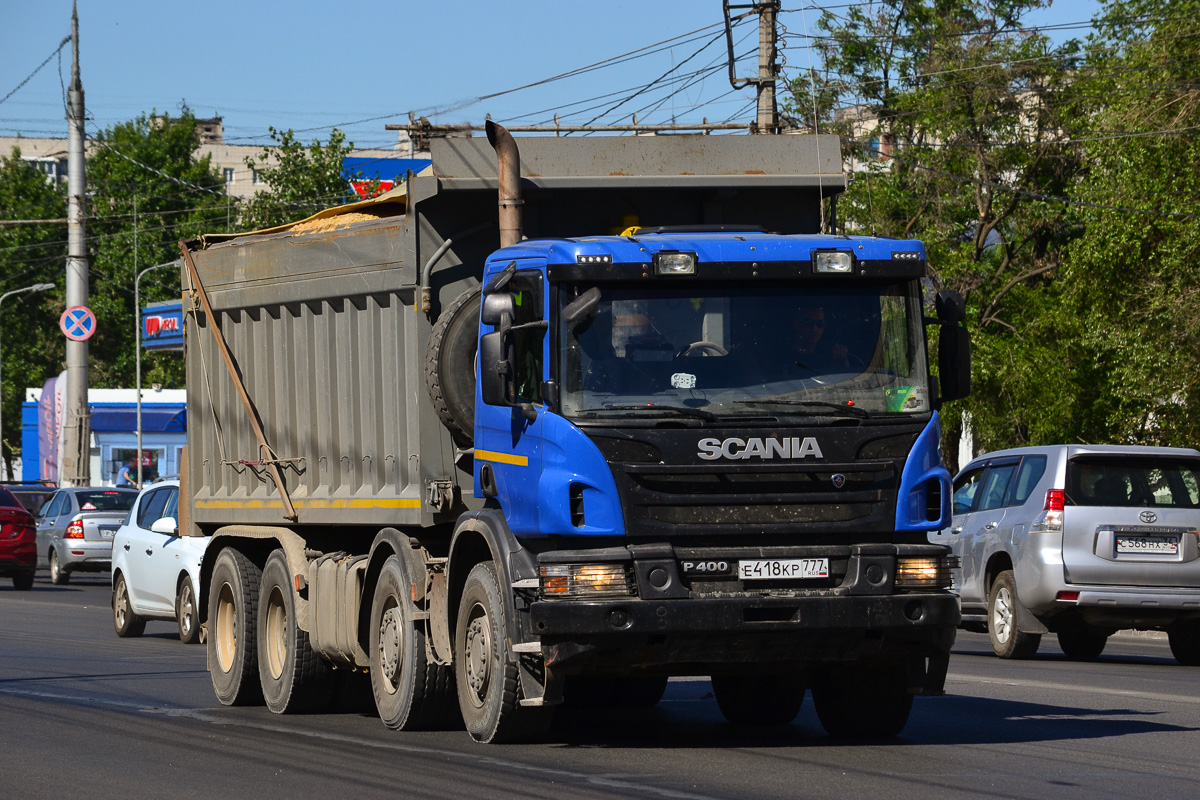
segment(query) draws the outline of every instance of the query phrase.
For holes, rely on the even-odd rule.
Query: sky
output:
[[[89,118],[88,135],[148,112],[178,113],[185,102],[198,117],[222,116],[227,144],[268,144],[268,128],[293,129],[302,141],[326,140],[332,127],[343,129],[358,148],[391,147],[397,136],[384,125],[406,123],[410,112],[439,124],[482,123],[487,115],[508,125],[552,124],[555,112],[568,124],[628,124],[635,112],[642,123],[751,121],[755,116],[753,88],[733,89],[729,84],[721,0],[346,0],[336,3],[303,0],[207,0],[201,4],[162,0],[79,0],[81,76]],[[70,32],[71,0],[0,0],[0,99],[0,136],[65,137],[63,87],[71,77],[70,45],[38,70]],[[810,64],[804,33],[814,29],[819,12],[812,0],[783,0],[785,76]],[[1083,36],[1100,0],[1058,0],[1027,18],[1032,25],[1068,26],[1048,32],[1056,40]],[[757,72],[757,22],[744,22],[733,29],[740,78]],[[824,5],[832,9],[855,0],[833,0]]]

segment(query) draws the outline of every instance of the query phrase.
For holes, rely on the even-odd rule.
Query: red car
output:
[[[28,590],[32,588],[37,561],[36,542],[36,529],[33,517],[7,488],[0,486],[0,576],[11,576],[16,590]]]

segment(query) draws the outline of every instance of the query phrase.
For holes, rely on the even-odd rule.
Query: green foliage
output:
[[[54,283],[59,288],[42,292],[17,294],[6,298],[0,308],[0,355],[3,359],[0,374],[3,409],[2,453],[5,460],[20,449],[21,411],[25,387],[39,386],[62,370],[65,356],[65,341],[57,326],[64,302],[63,281],[67,236],[65,223],[54,222],[43,225],[0,226],[0,294],[41,283]],[[62,220],[66,215],[65,194],[36,167],[20,159],[19,148],[0,159],[0,220]]]
[[[1068,310],[1077,321],[1075,335],[1093,357],[1088,376],[1084,437],[1135,443],[1195,446],[1200,439],[1200,319],[1196,301],[1200,293],[1200,150],[1200,92],[1195,83],[1195,65],[1200,58],[1200,3],[1195,0],[1106,2],[1096,33],[1090,39],[1088,68],[1080,77],[1076,113],[1089,127],[1079,134],[1087,166],[1086,179],[1079,181],[1075,195],[1085,205],[1083,232],[1071,246],[1066,277],[1069,281]]]
[[[90,384],[94,387],[134,387],[138,312],[134,305],[135,279],[146,268],[175,261],[179,256],[178,242],[206,232],[226,230],[237,210],[225,193],[223,178],[212,168],[207,157],[196,158],[199,140],[194,117],[187,109],[177,119],[167,115],[143,115],[129,122],[119,124],[97,135],[88,157],[89,210],[87,227],[91,264],[90,305],[97,317],[98,327],[90,342]],[[168,388],[184,387],[183,360],[176,354],[149,354],[143,357],[143,384],[159,383]],[[142,304],[177,299],[181,296],[180,271],[168,267],[145,274],[139,285]]]
[[[343,173],[343,159],[353,151],[355,145],[347,141],[344,133],[334,127],[326,145],[315,139],[307,148],[294,136],[293,130],[279,131],[270,127],[270,136],[277,144],[270,149],[265,149],[258,158],[246,158],[246,165],[256,172],[257,180],[267,183],[267,189],[258,193],[247,205],[242,220],[244,230],[264,229],[301,220],[320,210],[359,199],[349,185]]]

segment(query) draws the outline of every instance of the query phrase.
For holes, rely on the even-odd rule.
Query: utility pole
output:
[[[763,134],[779,133],[779,126],[776,100],[777,60],[778,55],[776,23],[782,0],[762,0],[748,4],[733,4],[728,0],[724,0],[723,4],[728,52],[729,77],[732,88],[739,89],[752,84],[756,85],[757,101],[757,116],[752,133]],[[732,12],[745,10],[745,14],[738,15],[740,19],[751,14],[759,14],[759,66],[757,76],[752,78],[735,78],[735,55],[733,49],[732,29],[734,20]]]
[[[776,22],[777,14],[780,8],[780,0],[772,0],[760,4],[759,41],[759,69],[757,85],[757,124],[759,133],[778,133],[778,120],[776,100],[777,38]]]
[[[68,251],[66,267],[66,304],[68,308],[89,305],[89,269],[86,250],[85,104],[79,64],[79,41],[77,9],[73,3],[72,24],[72,75],[68,96]],[[59,483],[63,486],[90,486],[90,431],[88,398],[89,376],[89,349],[87,341],[75,341],[69,338],[66,343],[67,387],[66,418],[63,431],[62,472]]]

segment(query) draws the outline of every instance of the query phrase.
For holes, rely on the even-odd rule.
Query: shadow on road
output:
[[[1198,730],[1156,720],[1160,713],[1126,707],[1098,709],[973,697],[916,698],[912,715],[901,737],[882,740],[839,740],[827,736],[817,720],[810,695],[793,725],[772,727],[742,727],[723,722],[705,682],[688,682],[684,692],[676,692],[674,683],[660,706],[646,710],[576,710],[560,707],[549,741],[568,747],[675,748],[689,746],[759,748],[828,746],[990,744],[1096,739],[1146,733]]]

